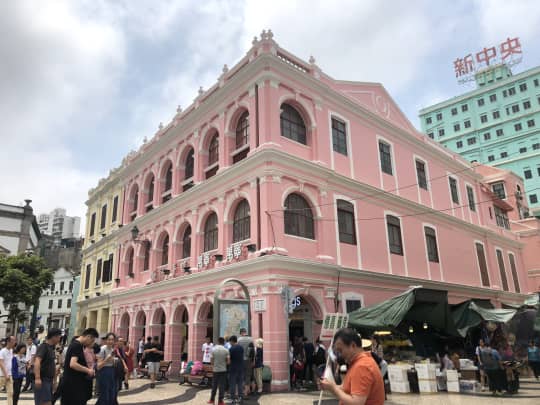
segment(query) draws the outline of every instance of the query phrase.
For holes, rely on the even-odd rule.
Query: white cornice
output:
[[[381,200],[399,209],[411,210],[415,213],[424,213],[441,222],[466,229],[479,237],[487,238],[509,244],[514,248],[521,249],[524,244],[499,234],[489,228],[472,224],[444,212],[439,211],[406,199],[389,192],[384,192],[380,189],[339,174],[332,170],[277,149],[259,149],[247,158],[194,187],[187,192],[182,193],[170,200],[164,205],[157,207],[148,213],[120,229],[115,234],[120,238],[128,236],[132,225],[137,225],[140,229],[159,218],[169,218],[179,214],[180,208],[187,209],[200,205],[204,201],[215,198],[247,181],[244,174],[249,172],[250,178],[271,175],[290,176],[291,171],[301,181],[323,188],[344,187],[357,190],[357,194],[364,195],[374,195],[373,200]],[[287,167],[281,168],[275,165],[270,168],[266,163],[277,163]]]
[[[112,291],[111,298],[113,302],[122,302],[126,300],[132,300],[141,296],[159,298],[169,296],[171,290],[185,291],[186,295],[209,290],[208,286],[216,285],[225,278],[239,278],[247,284],[260,284],[263,280],[268,280],[283,284],[295,283],[302,283],[328,285],[328,275],[337,279],[338,274],[342,282],[348,282],[359,283],[365,288],[375,289],[379,288],[391,290],[401,286],[404,290],[413,285],[421,285],[426,288],[448,291],[452,295],[456,295],[466,298],[473,297],[522,302],[527,295],[479,287],[400,276],[371,271],[348,268],[275,254],[264,256],[227,265],[214,269],[179,277],[148,285],[127,289]],[[291,271],[298,273],[304,273],[305,277],[296,275],[292,277],[286,275]],[[242,276],[249,272],[255,272],[258,274],[248,279]],[[193,288],[203,282],[206,286]],[[280,274],[284,270],[286,274]]]

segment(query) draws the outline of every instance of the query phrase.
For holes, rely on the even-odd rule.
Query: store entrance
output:
[[[304,321],[298,320],[291,320],[289,324],[289,339],[294,342],[297,338],[302,338],[304,335]]]
[[[294,307],[293,311],[289,316],[289,340],[294,343],[297,338],[301,339],[306,336],[311,341],[313,341],[313,312],[309,303],[303,297],[299,296],[294,299]]]

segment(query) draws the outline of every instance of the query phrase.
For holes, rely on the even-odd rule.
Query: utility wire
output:
[[[387,190],[379,190],[373,193],[354,198],[347,200],[348,202],[365,200],[372,197],[380,195],[388,194],[395,195],[393,192],[419,186],[419,182]],[[280,209],[271,210],[265,211],[270,214],[276,212],[281,212],[286,211],[291,212],[298,211],[311,210],[312,208],[321,207],[332,205],[335,205],[335,202],[332,202],[323,204],[310,205],[310,207],[302,208]],[[448,173],[444,175],[430,178],[426,179],[426,183],[430,184],[434,181],[464,172],[468,170],[474,170],[477,166],[471,166],[460,170],[453,172]],[[521,153],[517,152],[516,153],[505,156],[509,157],[517,155],[521,155]]]
[[[453,206],[453,207],[442,209],[431,209],[411,214],[396,215],[396,217],[402,218],[415,216],[427,214],[433,214],[439,212],[444,212],[462,208],[464,207],[468,207],[473,204],[466,204]],[[360,218],[356,218],[355,221],[385,220],[386,216],[382,217],[376,217]],[[477,202],[474,203],[475,206],[478,205],[495,201],[502,200],[498,197],[495,198]],[[339,219],[335,218],[331,218],[327,219],[323,218],[318,218],[317,221],[324,221],[335,222]],[[525,195],[531,192],[535,191],[540,190],[540,187],[528,191],[528,193],[522,193]],[[274,214],[276,217],[283,218],[284,216]],[[268,215],[272,216],[272,214],[267,211]],[[290,210],[284,210],[288,212]]]

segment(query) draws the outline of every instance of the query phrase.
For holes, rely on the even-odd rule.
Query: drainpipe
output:
[[[256,179],[256,193],[257,215],[257,246],[260,251],[261,248],[261,219],[260,188],[260,180],[258,176]],[[255,126],[256,144],[256,148],[258,148],[260,143],[259,130],[259,105],[258,90],[258,86],[259,85],[255,84]]]

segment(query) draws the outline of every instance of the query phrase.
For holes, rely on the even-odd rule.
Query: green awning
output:
[[[405,331],[406,325],[427,323],[428,327],[447,335],[453,336],[457,336],[457,331],[454,325],[447,299],[447,292],[443,291],[427,289],[419,287],[415,287],[397,296],[369,307],[361,308],[349,314],[349,324],[353,327],[366,330],[400,330]]]
[[[469,329],[478,325],[483,321],[489,321],[506,323],[513,318],[517,311],[514,309],[496,309],[491,306],[491,304],[487,305],[485,301],[479,300],[469,300],[452,307],[452,316],[457,329],[462,338],[466,336]]]

